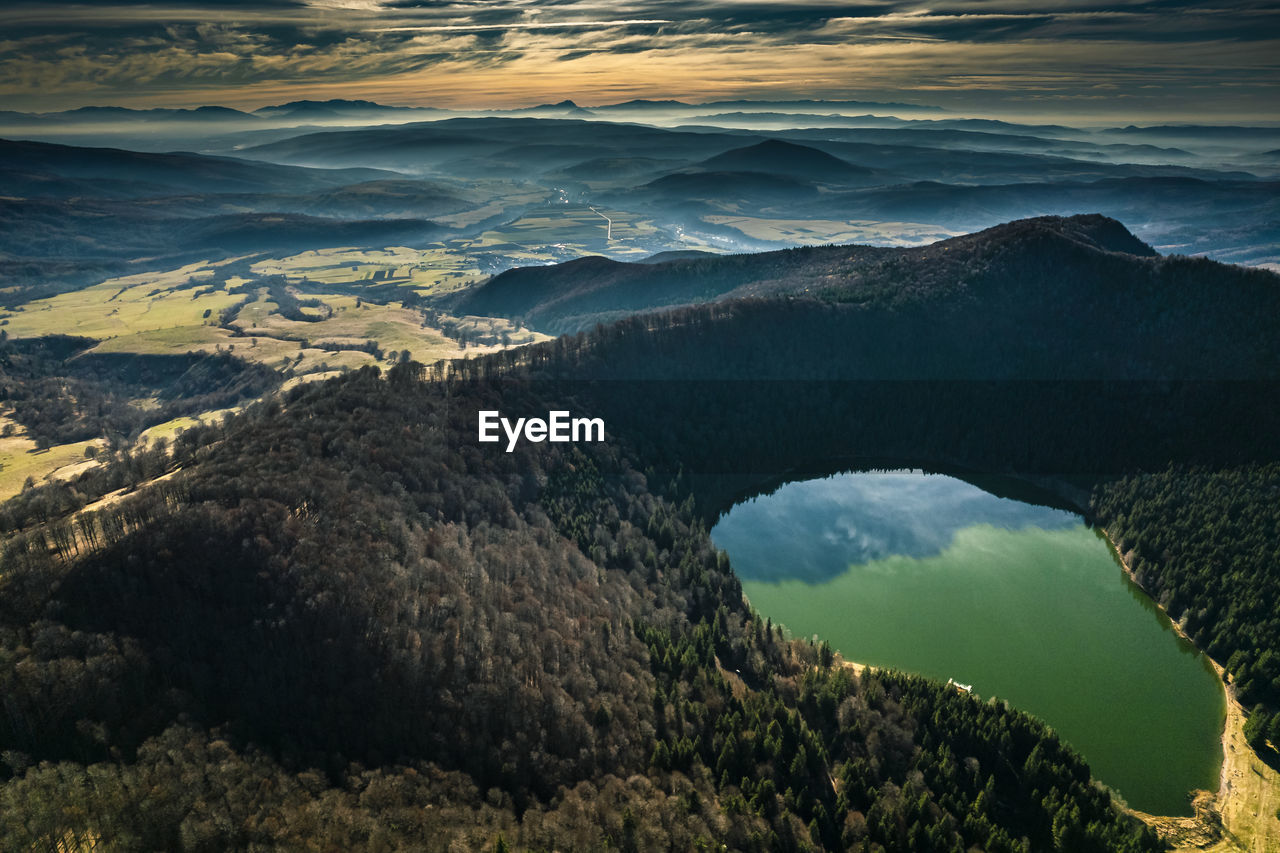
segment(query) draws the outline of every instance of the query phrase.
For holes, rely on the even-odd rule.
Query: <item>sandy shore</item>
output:
[[[1276,816],[1280,805],[1280,773],[1263,762],[1248,744],[1243,733],[1245,712],[1228,684],[1226,694],[1226,716],[1222,738],[1223,760],[1217,792],[1198,791],[1193,799],[1194,817],[1159,816],[1131,810],[1133,814],[1154,828],[1179,853],[1210,851],[1214,853],[1273,853],[1280,850],[1280,819]],[[1104,533],[1133,582],[1141,588],[1130,564],[1108,532]],[[1224,667],[1209,659],[1220,680],[1226,682]],[[1175,621],[1174,628],[1181,636],[1189,638]]]

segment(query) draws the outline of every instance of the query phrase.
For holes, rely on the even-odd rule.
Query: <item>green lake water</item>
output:
[[[996,696],[1041,718],[1087,759],[1095,775],[1136,808],[1158,814],[1190,814],[1188,791],[1217,788],[1225,704],[1223,690],[1208,660],[1175,633],[1169,621],[1125,575],[1107,541],[1071,513],[999,498],[955,478],[909,472],[848,474],[784,486],[775,493],[737,505],[711,530],[714,543],[728,552],[752,606],[800,637],[819,635],[850,660],[969,684],[982,699]]]

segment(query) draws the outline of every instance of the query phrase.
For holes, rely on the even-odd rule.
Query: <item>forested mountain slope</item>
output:
[[[248,402],[279,386],[279,374],[265,366],[242,361],[229,354],[148,355],[89,352],[96,340],[67,336],[10,340],[0,335],[0,401],[12,409],[10,417],[23,427],[40,447],[100,437],[131,438],[141,429],[176,417]]]
[[[594,256],[551,267],[521,268],[504,273],[458,297],[458,311],[520,318],[532,327],[551,332],[575,331],[629,314],[745,297],[792,297],[885,312],[904,322],[922,310],[957,338],[976,344],[1013,341],[1093,359],[1097,366],[1062,366],[1083,376],[1097,376],[1115,363],[1105,350],[1117,348],[1143,353],[1149,369],[1186,377],[1180,367],[1195,368],[1194,375],[1235,376],[1277,375],[1277,362],[1258,363],[1244,348],[1231,352],[1235,337],[1257,338],[1271,332],[1270,319],[1280,311],[1280,279],[1268,272],[1179,257],[1161,258],[1116,221],[1098,216],[1022,220],[920,248],[895,249],[860,246],[813,247],[761,254],[675,260],[656,264],[623,264]]]
[[[1254,708],[1250,738],[1256,748],[1265,749],[1266,738],[1280,745],[1280,740],[1280,651],[1280,464],[1273,459],[1269,463],[1239,466],[1172,466],[1148,473],[1135,473],[1097,488],[1093,507],[1133,566],[1138,580],[1200,646],[1221,662],[1234,677],[1237,696],[1246,708]]]
[[[422,384],[407,365],[381,380],[372,370],[297,391],[222,428],[192,431],[174,449],[181,473],[128,499],[19,536],[5,551],[0,602],[0,738],[6,761],[0,836],[6,849],[94,841],[108,849],[214,850],[254,846],[446,849],[453,840],[475,849],[505,842],[519,849],[689,849],[704,844],[740,849],[1051,850],[1155,850],[1154,840],[1115,813],[1079,758],[1030,717],[894,673],[856,678],[821,647],[788,642],[746,609],[737,582],[687,501],[640,472],[641,460],[623,439],[563,452],[560,445],[525,445],[511,455],[473,440],[478,408],[530,410],[574,403],[552,385]]]

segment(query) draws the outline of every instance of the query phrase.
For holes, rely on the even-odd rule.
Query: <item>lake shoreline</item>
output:
[[[1166,618],[1177,634],[1208,660],[1217,680],[1225,708],[1220,736],[1221,761],[1216,791],[1198,789],[1191,792],[1191,816],[1152,814],[1131,807],[1113,793],[1118,808],[1152,828],[1177,853],[1199,851],[1211,853],[1263,853],[1280,850],[1280,820],[1276,820],[1280,802],[1280,774],[1264,763],[1247,743],[1243,734],[1246,712],[1236,697],[1223,667],[1195,643],[1137,577],[1132,566],[1115,539],[1088,510],[1088,492],[1048,478],[1009,477],[1052,495],[1084,518],[1086,525],[1100,533],[1128,578]],[[837,662],[859,676],[876,667],[848,660],[837,654]]]
[[[1125,811],[1150,826],[1171,845],[1174,853],[1192,853],[1198,851],[1264,853],[1280,849],[1280,820],[1276,817],[1280,802],[1280,773],[1265,764],[1248,744],[1243,733],[1246,713],[1235,695],[1225,668],[1201,649],[1223,685],[1226,711],[1221,741],[1223,756],[1217,791],[1195,791],[1193,797],[1194,817],[1180,817],[1153,815],[1124,806]],[[1098,527],[1129,578],[1169,620],[1177,634],[1199,649],[1192,639],[1140,582],[1129,560],[1109,531]]]
[[[1097,523],[1090,511],[1087,492],[1051,478],[1016,478],[1056,495],[1076,507],[1090,525],[1102,533],[1127,576],[1169,620],[1174,630],[1205,656],[1223,685],[1226,707],[1221,743],[1223,758],[1217,791],[1195,791],[1192,800],[1194,816],[1186,817],[1154,815],[1123,806],[1125,811],[1149,825],[1169,843],[1174,853],[1195,853],[1200,850],[1215,853],[1272,853],[1280,848],[1280,774],[1260,759],[1244,738],[1245,710],[1235,695],[1224,667],[1197,644],[1139,580],[1131,564],[1109,531]]]

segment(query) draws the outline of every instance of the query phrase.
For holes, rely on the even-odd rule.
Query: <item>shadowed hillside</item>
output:
[[[573,449],[528,443],[511,455],[474,443],[476,410],[500,406],[532,411],[573,403],[552,386],[419,382],[420,366],[404,365],[383,380],[372,370],[297,390],[230,425],[185,433],[173,450],[182,471],[129,499],[17,536],[0,562],[7,585],[0,609],[0,739],[7,763],[0,795],[0,840],[13,850],[79,837],[122,848],[209,850],[259,846],[423,848],[625,849],[837,850],[869,844],[904,850],[929,837],[932,849],[1153,851],[1154,837],[1117,813],[1078,755],[1033,718],[917,678],[887,672],[855,676],[824,645],[792,641],[748,609],[726,557],[713,548],[685,493],[640,473],[645,460],[621,440]]]
[[[653,264],[624,264],[591,257],[552,267],[515,269],[457,298],[459,310],[513,317],[549,333],[575,331],[631,313],[718,302],[741,297],[811,301],[845,312],[875,358],[893,377],[993,375],[1027,378],[1126,376],[1244,377],[1271,376],[1275,357],[1245,342],[1267,339],[1280,298],[1276,275],[1197,259],[1160,257],[1117,222],[1100,216],[1022,220],[913,250],[857,246],[814,247],[754,255],[696,258]],[[811,333],[813,354],[836,346],[816,329]],[[828,363],[815,356],[804,364]]]

